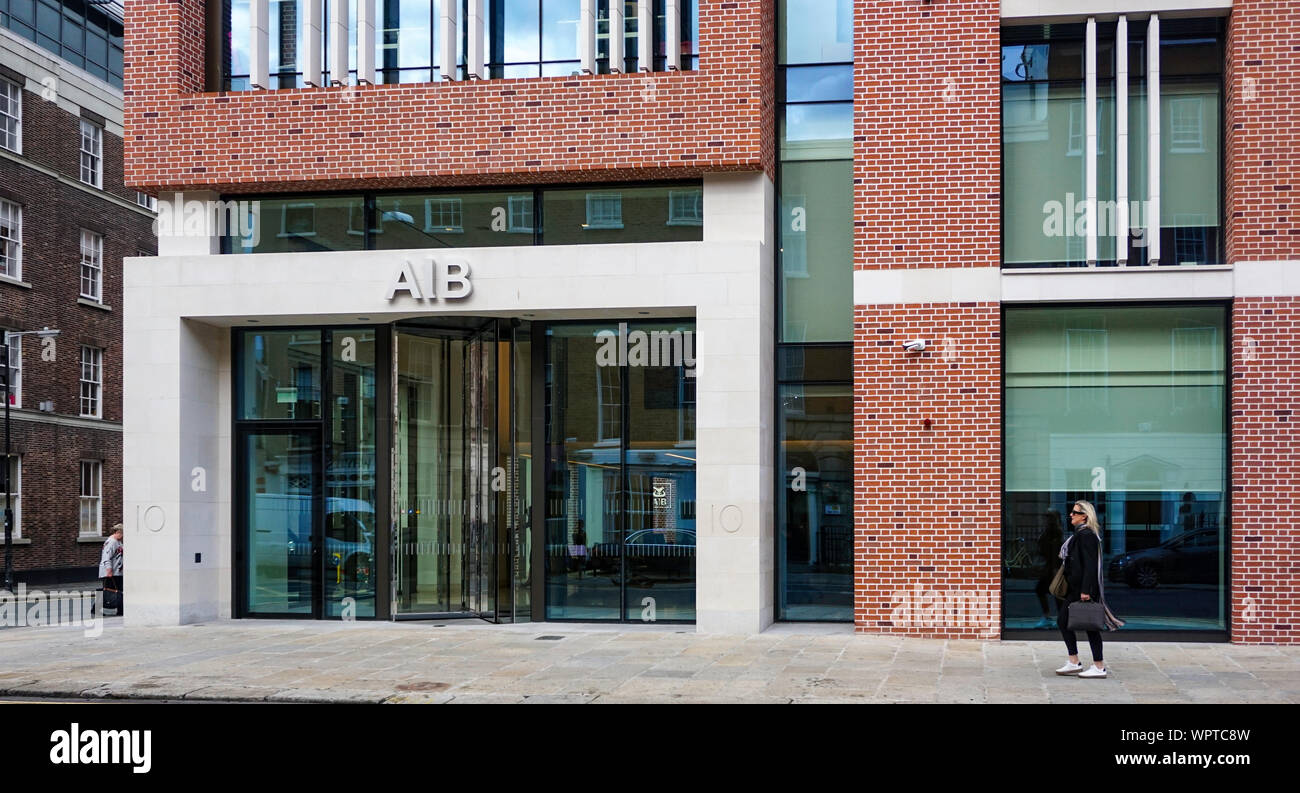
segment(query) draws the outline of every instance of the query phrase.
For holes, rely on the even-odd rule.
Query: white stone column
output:
[[[580,0],[580,5],[578,25],[578,46],[581,71],[586,74],[594,74],[596,70],[595,60],[596,52],[596,19],[595,0]]]
[[[774,612],[774,319],[774,291],[772,261],[773,184],[763,173],[705,175],[704,184],[705,242],[761,242],[759,260],[741,259],[747,272],[727,287],[725,300],[701,301],[697,312],[697,526],[697,631],[704,633],[756,634],[772,623]]]
[[[453,0],[442,0],[440,11],[440,27],[438,35],[440,36],[440,75],[443,80],[457,80],[457,15],[458,3]]]
[[[376,58],[375,47],[376,0],[357,0],[357,78],[358,84],[371,84],[375,82]]]
[[[1121,267],[1127,264],[1129,253],[1129,128],[1128,84],[1129,70],[1127,18],[1121,14],[1117,21],[1116,44],[1116,148],[1115,152],[1116,170],[1116,204],[1114,218],[1116,225],[1114,232],[1117,262]]]
[[[252,87],[264,89],[269,88],[269,0],[250,0],[250,71],[249,80]]]
[[[638,71],[648,72],[653,70],[653,17],[651,0],[638,0],[638,27],[637,32],[638,54]]]
[[[681,62],[681,10],[680,6],[681,0],[666,0],[665,6],[666,64],[666,70],[680,70]]]
[[[324,12],[324,0],[305,0],[306,12],[303,22],[303,35],[305,40],[303,70],[303,80],[306,85],[315,87],[323,84],[322,74],[323,70]]]
[[[125,574],[131,576],[130,611],[125,617],[126,625],[172,625],[230,616],[230,488],[229,329],[178,318],[167,296],[168,288],[202,280],[203,258],[216,250],[215,235],[174,233],[159,235],[159,257],[127,258],[123,270],[123,497]],[[215,198],[211,193],[189,193],[180,199],[204,201]],[[177,203],[174,195],[167,200],[171,211]]]
[[[1085,244],[1085,258],[1087,266],[1096,267],[1098,258],[1098,213],[1097,209],[1098,187],[1098,159],[1097,155],[1098,127],[1097,58],[1097,27],[1095,18],[1089,18],[1086,23],[1085,54],[1085,214],[1087,229]]]
[[[484,0],[468,0],[468,9],[466,17],[467,50],[466,57],[466,78],[485,79],[485,54],[483,50],[484,26]]]
[[[1148,159],[1148,196],[1146,225],[1147,263],[1157,266],[1161,256],[1161,204],[1160,191],[1161,169],[1161,143],[1160,36],[1158,15],[1152,14],[1149,21],[1147,43]]]
[[[626,26],[623,2],[609,2],[609,68],[611,73],[620,73],[624,72]]]
[[[329,71],[331,76],[330,83],[336,85],[348,85],[350,65],[349,60],[349,19],[350,9],[349,0],[329,0],[330,20],[329,28],[330,34],[330,56]]]

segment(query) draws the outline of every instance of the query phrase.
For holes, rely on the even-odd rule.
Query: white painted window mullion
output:
[[[596,50],[596,18],[595,0],[580,0],[578,31],[578,37],[580,68],[584,74],[592,74],[596,72],[595,60]]]
[[[349,15],[350,11],[349,0],[329,0],[330,18],[329,28],[330,36],[330,63],[331,85],[345,85],[349,83],[349,71],[351,67],[349,60]]]
[[[442,0],[440,12],[440,72],[442,80],[457,80],[457,14],[458,2],[454,0]]]
[[[666,70],[680,70],[681,54],[681,0],[665,0],[665,26]]]
[[[323,48],[324,0],[305,0],[304,38],[305,50],[303,80],[305,85],[317,87],[323,84],[322,74],[323,70]]]
[[[1147,258],[1149,264],[1158,265],[1161,257],[1160,233],[1161,229],[1161,206],[1160,191],[1161,169],[1160,46],[1159,16],[1153,13],[1148,26],[1147,45],[1148,158],[1148,194],[1146,226]]]
[[[1095,18],[1089,18],[1086,25],[1085,64],[1085,189],[1087,234],[1086,241],[1086,261],[1088,266],[1095,267],[1098,258],[1097,172],[1098,168],[1097,147],[1098,137],[1097,51],[1097,27]]]
[[[371,84],[375,82],[376,57],[375,44],[376,0],[357,0],[357,84]]]
[[[1113,217],[1116,225],[1114,230],[1117,263],[1122,266],[1127,263],[1129,251],[1128,245],[1129,231],[1129,141],[1128,86],[1129,74],[1127,18],[1122,14],[1118,19],[1115,45],[1116,61],[1116,88],[1115,92],[1116,122],[1116,145],[1115,150],[1116,172],[1116,205]]]
[[[269,89],[269,0],[250,0],[250,34],[251,38],[249,55],[250,69],[249,81],[252,88]]]
[[[609,3],[609,70],[613,73],[620,73],[624,71],[626,25],[624,15],[624,3],[615,1]]]
[[[468,8],[466,18],[467,51],[466,56],[466,78],[485,79],[485,54],[483,50],[484,24],[484,0],[468,0]]]
[[[653,20],[651,0],[638,0],[638,25],[637,32],[638,54],[638,70],[644,72],[653,71]]]

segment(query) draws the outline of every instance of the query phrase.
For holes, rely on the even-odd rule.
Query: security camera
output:
[[[921,352],[925,350],[927,345],[926,341],[921,339],[915,339],[917,340],[904,341],[901,345],[905,352]]]

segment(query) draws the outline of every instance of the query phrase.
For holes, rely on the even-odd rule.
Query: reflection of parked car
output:
[[[1217,529],[1201,529],[1174,537],[1153,548],[1120,555],[1113,559],[1109,566],[1109,579],[1116,582],[1123,581],[1136,588],[1152,588],[1162,585],[1186,583],[1218,584],[1221,570],[1221,545]]]
[[[254,548],[258,566],[270,569],[279,568],[291,578],[309,574],[311,563],[311,496],[303,494],[256,494],[254,498],[253,513],[255,541]],[[371,577],[374,536],[374,508],[364,500],[332,497],[326,499],[324,566],[328,570],[340,569],[345,579],[364,583]]]
[[[618,574],[621,554],[626,556],[629,576],[661,578],[675,578],[694,575],[694,563],[696,535],[692,529],[643,529],[632,532],[623,544],[608,542],[595,544],[590,550],[590,568],[594,574]]]

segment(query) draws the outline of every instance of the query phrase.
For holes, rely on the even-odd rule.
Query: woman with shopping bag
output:
[[[1055,671],[1059,675],[1077,675],[1082,678],[1107,678],[1107,669],[1104,663],[1101,630],[1114,630],[1125,624],[1113,615],[1105,603],[1101,559],[1102,551],[1099,522],[1094,506],[1088,501],[1076,501],[1070,512],[1070,524],[1074,532],[1062,546],[1059,555],[1064,561],[1058,581],[1054,581],[1053,593],[1064,600],[1058,603],[1059,626],[1068,651],[1068,663]],[[1086,670],[1079,660],[1076,635],[1077,629],[1086,631],[1094,663]],[[1063,582],[1064,595],[1059,591]]]

